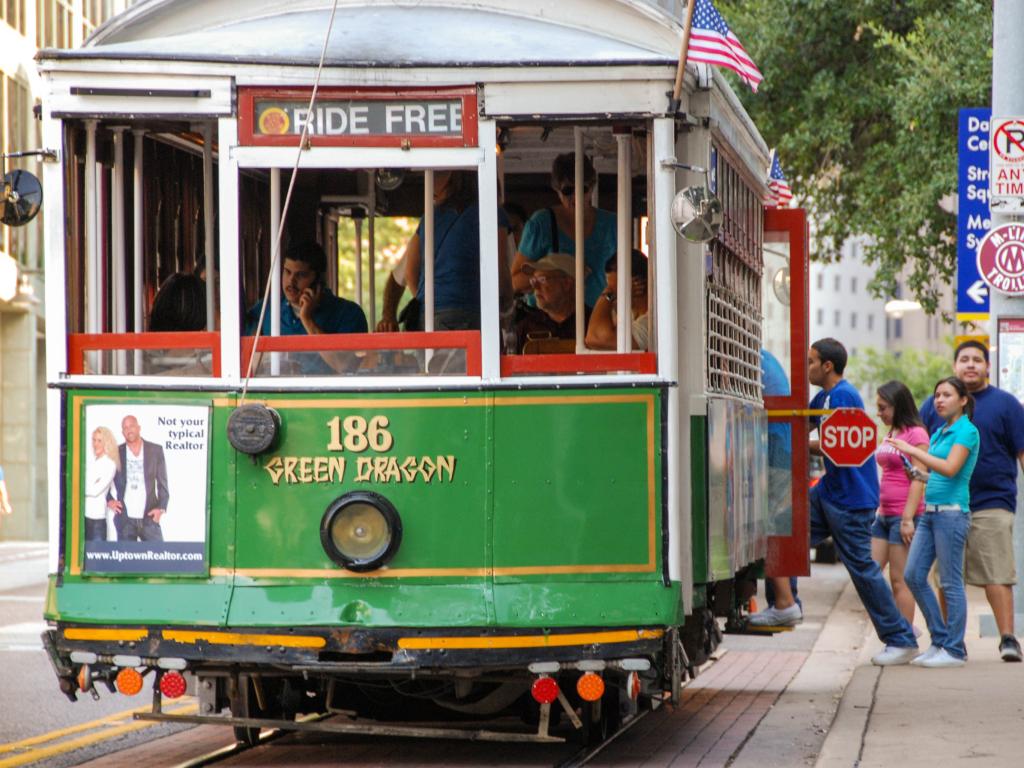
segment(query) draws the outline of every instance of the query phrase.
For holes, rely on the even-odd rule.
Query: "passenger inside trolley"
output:
[[[283,193],[292,178],[282,167],[237,167],[236,198],[226,210],[217,193],[221,163],[213,132],[200,125],[143,119],[126,129],[96,121],[67,121],[70,189],[68,267],[69,374],[220,376],[220,357],[239,344],[242,376],[480,374],[482,307],[498,307],[500,333],[496,334],[502,376],[628,372],[653,368],[653,360],[586,357],[590,349],[626,353],[643,348],[638,337],[585,344],[586,320],[605,288],[605,268],[621,249],[641,246],[650,172],[647,160],[648,133],[640,126],[500,125],[495,190],[479,190],[480,168],[304,168],[297,171],[286,212]],[[575,218],[582,220],[584,273],[582,328],[577,328]],[[195,311],[169,313],[155,295],[157,286],[188,292]],[[494,240],[481,240],[481,203],[496,205],[488,219]],[[206,281],[184,281],[205,263],[221,264]],[[498,264],[481,288],[482,263],[492,252]],[[433,248],[432,275],[424,256],[429,217]],[[280,229],[282,260],[274,268],[273,252]],[[582,138],[581,168],[572,148]],[[515,310],[513,292],[528,303]],[[428,294],[434,305],[430,323],[427,318]],[[253,338],[262,310],[260,339]],[[424,200],[435,203],[428,218]],[[524,352],[537,357],[516,362]],[[263,312],[264,293],[272,297]]]
[[[589,349],[612,350],[616,348],[617,335],[617,314],[615,310],[615,303],[618,289],[616,259],[610,259],[606,268],[607,286],[590,316],[587,326],[586,344]],[[631,254],[631,333],[634,350],[645,351],[649,348],[649,326],[647,268],[647,258],[641,251],[634,249]]]

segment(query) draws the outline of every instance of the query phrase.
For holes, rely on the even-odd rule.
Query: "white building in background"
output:
[[[46,502],[44,327],[41,214],[31,224],[17,228],[0,226],[0,326],[0,458],[15,514],[1,521],[0,539],[45,539],[47,535]],[[0,3],[0,154],[40,149],[40,125],[32,113],[41,92],[33,58],[40,48],[68,48],[80,45],[98,24],[130,5],[129,0],[5,0]],[[5,160],[6,170],[23,169],[40,177],[41,160],[33,157]],[[61,194],[60,190],[44,190],[44,194]]]
[[[863,241],[854,237],[843,245],[841,260],[826,264],[814,262],[810,265],[809,288],[809,318],[810,342],[825,337],[833,337],[843,343],[852,359],[860,349],[874,348],[880,351],[886,349],[887,335],[885,300],[873,297],[867,287],[874,275],[874,269],[863,261]]]

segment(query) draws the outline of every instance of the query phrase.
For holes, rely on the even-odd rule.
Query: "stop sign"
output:
[[[855,408],[839,408],[822,421],[819,428],[820,446],[822,453],[835,465],[845,467],[858,467],[864,464],[877,448],[877,429],[875,423],[864,410]]]

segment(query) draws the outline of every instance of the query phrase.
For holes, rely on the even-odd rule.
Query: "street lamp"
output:
[[[885,314],[893,318],[898,319],[903,317],[905,313],[917,311],[922,309],[920,302],[910,300],[894,299],[887,302],[884,306]]]

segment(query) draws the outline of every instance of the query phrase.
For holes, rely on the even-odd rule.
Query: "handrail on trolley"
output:
[[[312,336],[259,336],[258,341],[258,352],[278,352],[379,351],[421,349],[464,349],[466,356],[466,376],[482,376],[482,367],[479,331],[435,331],[431,332],[385,332],[358,334],[323,334]],[[242,362],[244,371],[253,352],[255,336],[244,336],[242,340]]]
[[[597,354],[560,354],[506,355],[501,357],[500,365],[502,377],[523,374],[594,374],[620,372],[629,372],[639,374],[657,374],[657,362],[655,353],[599,353]]]
[[[211,350],[212,356],[211,366],[212,376],[219,377],[221,368],[220,333],[215,331],[198,331],[194,332],[155,332],[133,333],[68,334],[68,374],[79,375],[85,374],[85,356],[88,351],[113,351],[158,350],[177,349],[184,350],[207,349]]]

